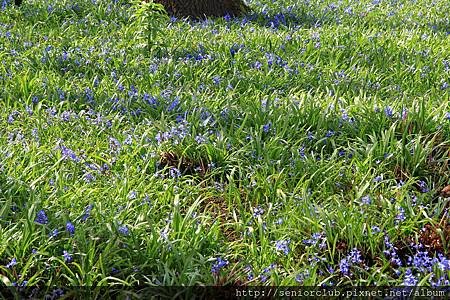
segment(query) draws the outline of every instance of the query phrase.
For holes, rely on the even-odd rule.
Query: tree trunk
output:
[[[154,3],[162,4],[165,8],[169,15],[177,17],[192,17],[198,19],[211,16],[214,17],[219,17],[228,15],[233,16],[239,16],[249,11],[249,7],[241,0],[153,0]]]

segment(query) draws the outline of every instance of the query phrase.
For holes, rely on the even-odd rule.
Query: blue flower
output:
[[[6,268],[10,268],[16,265],[17,263],[17,262],[16,258],[13,258],[6,266]]]
[[[59,233],[58,229],[54,229],[51,233],[50,231],[49,238],[55,238]]]
[[[429,192],[429,188],[427,187],[427,183],[425,181],[419,180],[418,183],[420,189],[422,193],[426,193]]]
[[[415,286],[417,284],[418,280],[418,279],[415,278],[411,270],[411,269],[408,268],[406,271],[403,283],[402,285],[407,286]]]
[[[120,227],[119,225],[118,231],[120,234],[125,235],[129,235],[129,230],[127,226],[123,225],[121,225]]]
[[[346,258],[345,258],[341,260],[339,265],[340,271],[342,274],[347,276],[350,275],[350,265]]]
[[[387,106],[384,110],[385,114],[388,118],[392,118],[394,113],[393,114],[393,109],[389,106]]]
[[[65,249],[63,252],[64,261],[67,262],[71,262],[73,259],[72,255],[68,252]]]
[[[94,205],[90,204],[85,208],[85,211],[81,219],[82,221],[86,221],[87,219],[90,215],[91,209],[92,211],[93,206]]]
[[[46,215],[44,210],[40,210],[37,214],[35,221],[35,222],[39,224],[44,225],[48,223],[48,219]]]
[[[80,162],[80,160],[77,156],[74,151],[69,148],[68,148],[63,145],[60,147],[61,153],[64,159],[69,159],[75,162]]]
[[[257,208],[256,206],[253,210],[253,215],[256,219],[259,215],[260,216],[264,214],[264,209],[259,206]]]
[[[75,232],[75,227],[69,220],[66,224],[66,230],[70,233],[68,234],[73,235]]]
[[[398,209],[398,213],[396,217],[395,218],[395,224],[397,224],[405,220],[406,219],[405,212],[403,208],[404,207],[399,207]]]
[[[366,205],[370,205],[371,203],[371,197],[367,195],[361,198],[361,204]]]
[[[128,197],[129,201],[130,200],[136,199],[137,195],[137,192],[133,190],[134,191],[130,191]]]
[[[180,100],[179,102],[179,98],[175,98],[171,103],[168,108],[167,111],[170,112],[177,108],[177,105],[178,107]]]
[[[171,169],[170,167],[169,173],[170,177],[175,178],[177,178],[181,176],[182,175],[179,169],[174,167],[172,167]]]
[[[263,125],[263,129],[264,133],[268,133],[272,125],[272,123],[270,122],[266,123],[268,124]]]
[[[280,240],[275,242],[275,247],[276,251],[281,252],[283,252],[286,256],[290,252],[289,243],[290,245],[290,240]]]
[[[380,232],[381,230],[379,227],[374,225],[374,226],[371,227],[371,230],[372,234],[375,234]]]
[[[230,263],[225,259],[221,259],[223,258],[218,257],[213,265],[211,269],[211,271],[213,274],[214,275],[218,275],[218,274],[222,268],[226,267]]]

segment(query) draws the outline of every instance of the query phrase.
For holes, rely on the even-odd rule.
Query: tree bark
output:
[[[241,0],[155,0],[152,2],[161,4],[164,6],[169,15],[177,17],[192,17],[198,19],[206,17],[219,17],[228,15],[233,16],[238,16],[246,13],[249,11],[249,7]]]

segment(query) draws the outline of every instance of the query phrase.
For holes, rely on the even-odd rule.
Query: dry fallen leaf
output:
[[[443,195],[449,197],[450,195],[450,185],[449,185],[445,187],[444,187],[441,192]]]

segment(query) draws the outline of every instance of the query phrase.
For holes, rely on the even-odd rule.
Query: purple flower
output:
[[[405,212],[403,208],[404,207],[399,207],[398,209],[398,213],[396,217],[395,218],[395,224],[397,224],[405,220],[406,219]]]
[[[75,231],[75,227],[69,220],[66,224],[66,229],[69,233],[70,235],[74,235]]]
[[[169,173],[170,177],[175,178],[177,178],[181,176],[182,175],[179,169],[174,167],[172,167],[171,169],[170,167]]]
[[[213,274],[214,275],[218,275],[218,274],[222,268],[226,267],[229,263],[226,259],[221,259],[223,258],[218,257],[213,265],[211,269],[211,271]]]
[[[10,268],[16,265],[17,263],[17,262],[16,258],[13,258],[6,266],[6,268]]]
[[[299,284],[303,284],[305,278],[308,278],[310,274],[308,269],[304,272],[299,274],[295,277],[295,279]]]
[[[48,219],[46,215],[44,210],[40,210],[37,214],[35,221],[35,222],[39,224],[44,225],[48,223]]]
[[[389,106],[387,106],[384,110],[385,114],[388,118],[392,118],[394,113],[393,114],[393,109]]]
[[[340,271],[342,274],[347,276],[350,275],[350,265],[346,258],[345,258],[341,260],[339,265]]]
[[[334,135],[336,133],[332,130],[328,130],[325,135],[325,137],[330,137]]]
[[[89,205],[85,208],[85,211],[81,219],[82,221],[86,221],[87,219],[90,215],[91,209],[92,211],[93,205],[91,204]]]
[[[264,133],[268,133],[272,125],[272,123],[270,122],[266,123],[268,124],[263,125],[263,129]]]
[[[370,196],[367,195],[361,198],[361,204],[365,205],[369,205],[371,204],[371,200]]]
[[[121,225],[120,227],[119,225],[118,231],[120,234],[125,235],[129,235],[129,230],[127,226],[123,225]]]
[[[128,197],[129,201],[130,200],[136,199],[137,195],[137,192],[133,190],[134,191],[130,191]]]
[[[86,183],[90,183],[94,181],[95,181],[95,176],[91,173],[85,173],[83,177],[83,178]]]
[[[116,139],[112,137],[109,138],[109,143],[111,150],[115,151],[120,150],[121,146],[120,142]]]
[[[310,246],[315,245],[317,244],[319,240],[323,239],[323,234],[321,233],[313,233],[310,239],[303,240],[303,243]]]
[[[408,268],[406,271],[403,283],[402,285],[407,286],[414,286],[416,285],[418,281],[414,276],[411,270],[411,269]]]
[[[418,183],[420,189],[422,193],[426,193],[429,192],[429,188],[427,187],[427,183],[425,181],[419,180]]]
[[[68,252],[65,249],[63,252],[64,261],[67,262],[71,262],[73,259],[72,255]]]
[[[49,238],[55,238],[59,233],[58,229],[54,229],[54,231],[53,229],[51,233],[50,231]]]
[[[69,148],[68,148],[63,145],[60,147],[61,153],[64,159],[70,159],[75,162],[80,162],[80,160],[77,156],[74,151]]]
[[[177,98],[175,98],[169,106],[167,110],[169,112],[174,111],[172,110],[176,109],[179,104],[179,99]]]
[[[356,249],[352,249],[347,257],[347,259],[353,263],[354,264],[358,264],[362,262],[361,255],[360,251],[359,250],[355,248]]]
[[[260,216],[264,214],[264,209],[259,206],[257,208],[256,206],[253,210],[253,215],[256,219],[259,215]]]
[[[290,245],[290,240],[280,240],[275,242],[275,248],[277,252],[283,252],[286,256],[290,252],[289,243]]]
[[[381,231],[379,227],[377,226],[372,226],[371,228],[372,234],[375,234],[380,232]]]

